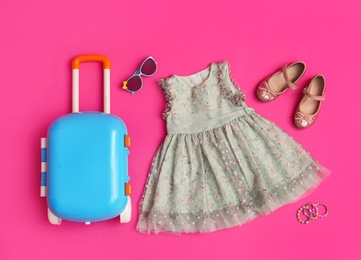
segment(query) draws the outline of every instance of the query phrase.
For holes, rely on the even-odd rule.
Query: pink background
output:
[[[243,1],[237,0],[213,1],[163,1],[159,0],[117,1],[98,0],[88,1],[24,1],[15,0],[0,2],[0,59],[1,156],[0,193],[1,209],[0,232],[0,259],[138,259],[353,259],[361,259],[360,236],[361,229],[360,220],[360,136],[359,103],[361,91],[358,80],[360,73],[361,19],[361,3],[353,0],[333,1]],[[274,121],[308,149],[321,163],[332,171],[332,175],[314,193],[298,202],[285,206],[268,216],[259,218],[243,226],[202,235],[190,234],[175,236],[165,234],[149,235],[140,234],[135,230],[138,214],[138,206],[154,152],[166,136],[165,123],[161,117],[166,102],[155,81],[172,74],[187,75],[205,68],[209,63],[227,59],[232,67],[232,74],[247,94],[247,103],[262,115]],[[48,224],[45,198],[39,198],[40,172],[40,138],[45,136],[50,122],[71,110],[71,59],[79,54],[95,53],[106,55],[112,60],[111,85],[111,112],[121,117],[126,123],[133,142],[129,159],[129,171],[133,188],[133,215],[130,224],[120,225],[117,219],[86,225],[64,221],[60,227]],[[303,60],[308,66],[306,74],[300,82],[300,89],[289,91],[274,102],[265,104],[255,98],[255,88],[259,81],[285,64],[297,60]],[[308,130],[297,130],[292,123],[293,112],[302,95],[302,89],[316,73],[323,73],[327,80],[327,99],[323,105],[318,122]],[[81,110],[98,110],[102,109],[101,68],[98,63],[82,65],[81,83]],[[144,58],[152,54],[160,64],[156,76],[144,79],[145,87],[134,96],[120,89],[121,82],[133,73]],[[296,209],[309,201],[321,201],[328,204],[330,212],[329,216],[306,225],[297,224],[295,217]]]

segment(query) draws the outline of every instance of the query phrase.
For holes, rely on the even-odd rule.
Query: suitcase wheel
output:
[[[122,213],[120,215],[120,223],[126,223],[130,222],[131,218],[132,207],[131,203],[131,199],[128,195],[128,201],[126,206]]]
[[[49,208],[48,209],[48,219],[51,224],[56,225],[60,225],[62,221],[62,220],[63,219],[59,218],[53,214]]]

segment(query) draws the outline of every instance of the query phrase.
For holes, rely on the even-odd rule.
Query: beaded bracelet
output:
[[[306,210],[307,205],[305,205],[301,207],[297,210],[296,216],[299,223],[304,224],[309,224],[311,218],[306,215],[305,215],[307,218],[307,220],[302,220],[301,216],[301,212],[305,212],[303,211]]]
[[[318,208],[317,206],[320,205],[324,207],[325,211],[323,214],[319,214],[318,212],[318,218],[323,218],[327,216],[328,214],[328,206],[327,208],[326,204],[318,202],[313,204]]]

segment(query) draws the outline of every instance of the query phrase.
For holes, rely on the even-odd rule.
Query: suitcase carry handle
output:
[[[103,63],[104,74],[103,78],[104,86],[104,113],[110,113],[110,59],[105,56],[99,55],[90,55],[83,55],[75,57],[72,62],[72,112],[79,112],[79,78],[80,62],[86,62],[97,61]]]

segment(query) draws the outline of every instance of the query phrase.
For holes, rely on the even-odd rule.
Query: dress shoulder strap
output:
[[[172,108],[172,104],[174,99],[174,96],[172,95],[170,79],[168,78],[164,79],[162,79],[158,80],[158,85],[159,89],[163,91],[166,101],[167,101],[165,107],[163,114],[163,119],[165,119],[166,120]]]
[[[240,104],[241,106],[244,101],[246,96],[244,92],[241,89],[239,85],[235,81],[231,75],[230,65],[227,61],[223,61],[218,64],[219,72],[219,82],[223,95],[228,99],[235,105],[239,106]]]

